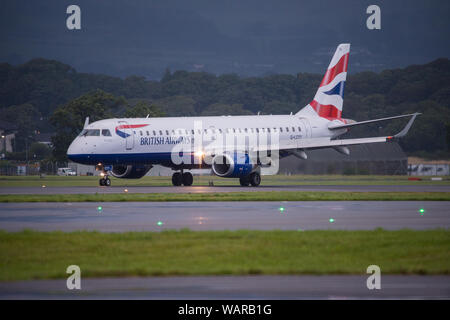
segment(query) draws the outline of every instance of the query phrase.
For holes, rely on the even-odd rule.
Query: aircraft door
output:
[[[129,124],[125,121],[119,121],[118,131],[122,132],[122,134],[118,134],[125,138],[126,151],[127,150],[132,150],[134,146],[134,132],[132,128],[130,128]]]
[[[312,134],[311,126],[309,120],[304,118],[301,118],[299,122],[299,125],[301,129],[302,133],[302,139],[309,138],[311,138]]]
[[[312,134],[311,133],[311,127],[310,122],[306,119],[301,118],[300,120],[299,118],[299,127],[301,128],[301,132],[298,134],[300,135],[299,139],[296,139],[297,145],[298,146],[300,146],[302,144],[302,140],[305,139],[311,138]]]

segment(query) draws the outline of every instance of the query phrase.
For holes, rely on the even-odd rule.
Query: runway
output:
[[[341,192],[450,192],[450,185],[287,185],[285,186],[266,186],[252,187],[230,186],[194,186],[186,187],[182,186],[178,187],[168,186],[149,186],[121,187],[116,186],[108,187],[93,186],[89,187],[0,187],[0,194],[93,194],[97,193],[101,194],[110,193],[123,193],[125,188],[131,193],[212,193],[235,192],[279,191],[322,191],[326,192],[330,191]]]
[[[190,300],[201,299],[350,299],[450,299],[450,276],[423,276],[381,275],[381,290],[369,290],[366,285],[368,275],[347,275],[303,276],[288,275],[286,276],[210,276],[188,277],[166,277],[81,279],[81,290],[68,290],[66,286],[66,279],[52,280],[41,280],[0,283],[0,299],[186,299]]]
[[[192,230],[235,230],[239,229],[270,230],[276,229],[285,230],[371,230],[379,227],[389,230],[396,230],[406,228],[418,230],[450,227],[450,218],[449,201],[341,201],[245,202],[239,202],[117,202],[95,203],[78,202],[72,203],[0,203],[0,229],[8,231],[19,231],[25,229],[44,231],[61,230],[59,231],[95,230],[103,232],[151,231],[188,228]],[[418,212],[421,208],[425,209],[423,213]]]

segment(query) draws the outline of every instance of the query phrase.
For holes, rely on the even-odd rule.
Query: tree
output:
[[[244,109],[243,108],[242,104],[235,104],[231,105],[219,103],[209,105],[205,110],[204,109],[201,115],[204,116],[210,116],[231,115],[249,115],[253,114],[249,111]]]
[[[17,131],[15,141],[15,150],[20,151],[24,150],[26,146],[34,136],[35,131],[38,127],[41,115],[37,109],[37,108],[27,102],[26,104],[16,105],[1,109],[0,110],[0,119],[9,122],[17,127]]]
[[[186,96],[172,96],[154,101],[156,105],[160,106],[163,112],[169,116],[196,116],[195,106],[196,102],[193,98]]]
[[[29,149],[29,157],[33,159],[33,158],[37,160],[41,160],[48,157],[52,155],[52,150],[48,145],[37,142],[33,142],[35,143],[32,143]]]
[[[56,133],[52,138],[52,142],[54,146],[54,155],[57,160],[65,160],[67,149],[72,141],[83,127],[86,117],[92,122],[107,118],[111,118],[120,106],[126,104],[126,100],[122,97],[118,97],[100,90],[94,91],[77,98],[58,108],[50,118],[51,123],[56,129]]]
[[[301,107],[294,103],[286,102],[282,102],[275,100],[265,104],[263,110],[261,111],[265,114],[290,114],[291,112],[295,113],[300,110]]]
[[[127,108],[127,109],[124,114],[124,117],[129,118],[150,117],[160,117],[164,116],[164,114],[159,107],[146,101],[141,100],[140,99],[135,106]]]

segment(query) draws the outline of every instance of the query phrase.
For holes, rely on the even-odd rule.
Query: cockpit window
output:
[[[100,136],[100,130],[98,129],[83,129],[79,136]]]
[[[110,130],[108,129],[102,129],[102,136],[111,136]]]

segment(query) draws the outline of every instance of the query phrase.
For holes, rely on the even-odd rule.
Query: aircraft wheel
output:
[[[104,186],[104,179],[99,179],[99,184],[100,186]]]
[[[258,172],[254,172],[250,174],[250,181],[251,185],[256,187],[257,185],[258,187],[261,181],[261,177],[259,173]]]
[[[183,181],[182,176],[180,172],[175,172],[172,176],[172,182],[174,186],[181,186],[181,185]]]
[[[193,182],[193,177],[191,173],[190,172],[186,172],[182,174],[182,182],[184,186],[191,186]]]
[[[249,176],[244,176],[246,177],[240,177],[239,179],[241,187],[242,186],[249,186],[250,183]]]
[[[109,187],[110,185],[111,187],[111,180],[109,178],[105,178],[104,181],[104,185]]]

